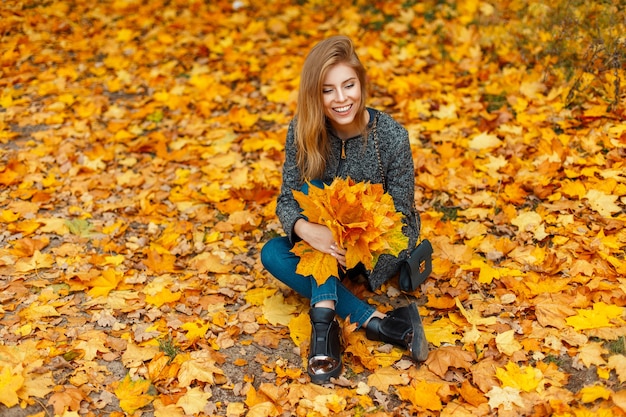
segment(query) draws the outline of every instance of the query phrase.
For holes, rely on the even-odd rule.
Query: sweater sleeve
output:
[[[294,231],[294,226],[297,220],[304,217],[301,213],[301,209],[294,197],[292,191],[301,189],[303,185],[302,176],[296,162],[295,127],[295,123],[293,120],[288,128],[285,146],[285,161],[283,165],[282,180],[281,190],[277,200],[276,213],[286,234],[292,243],[296,242],[299,238]]]
[[[396,257],[389,255],[382,255],[370,276],[370,284],[374,290],[398,272],[400,263],[406,259],[409,251],[416,246],[419,233],[419,217],[415,211],[415,177],[414,164],[407,130],[385,114],[381,114],[377,128],[381,162],[386,182],[385,186],[386,191],[393,197],[395,208],[404,215],[403,222],[403,232],[409,239],[408,247]]]

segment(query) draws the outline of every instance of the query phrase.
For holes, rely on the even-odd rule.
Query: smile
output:
[[[352,106],[353,105],[347,105],[347,106],[335,108],[333,110],[336,112],[340,113],[344,113],[350,110]]]

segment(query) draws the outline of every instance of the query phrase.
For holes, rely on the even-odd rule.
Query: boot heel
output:
[[[428,343],[426,339],[424,330],[420,315],[416,305],[412,303],[409,307],[409,314],[410,314],[413,331],[412,337],[410,341],[407,345],[413,359],[417,361],[424,361],[427,359],[429,351],[428,347]]]

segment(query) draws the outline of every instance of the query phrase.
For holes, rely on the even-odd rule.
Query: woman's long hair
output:
[[[355,51],[351,41],[347,36],[338,35],[326,39],[320,42],[313,47],[305,60],[301,74],[300,86],[298,94],[296,128],[297,164],[305,180],[319,179],[326,168],[327,157],[330,153],[330,143],[326,127],[326,121],[323,102],[323,82],[327,72],[332,67],[340,63],[348,65],[355,70],[361,86],[361,102],[356,112],[355,119],[359,125],[359,130],[365,133],[367,128],[367,123],[364,116],[366,96],[366,72]]]

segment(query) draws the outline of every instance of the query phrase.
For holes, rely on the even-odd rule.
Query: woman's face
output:
[[[355,120],[361,101],[361,85],[355,70],[346,64],[340,63],[329,68],[323,80],[322,93],[325,114],[329,120],[339,137],[345,139],[359,134],[358,125]]]

